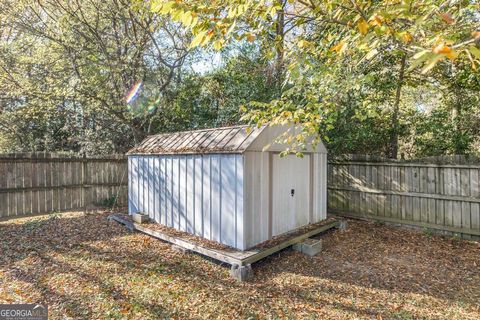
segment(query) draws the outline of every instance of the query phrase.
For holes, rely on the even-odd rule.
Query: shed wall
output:
[[[245,244],[243,233],[244,227],[244,201],[243,156],[239,154],[207,154],[203,155],[170,155],[130,156],[128,161],[129,171],[129,213],[143,212],[155,221],[164,225],[244,250]]]
[[[272,164],[270,157],[278,156],[278,154],[267,152],[262,152],[248,151],[244,153],[245,161],[244,193],[245,239],[247,248],[270,239],[270,207],[272,207],[271,199],[272,193],[270,189],[271,179],[274,178],[270,176],[272,172],[270,167]],[[310,223],[315,223],[326,219],[327,215],[327,153],[312,153],[311,156],[311,183],[312,187],[311,192],[312,209]]]
[[[269,188],[270,180],[270,161],[268,152],[244,152],[245,162],[244,198],[245,202],[244,208],[245,216],[245,233],[246,247],[248,248],[265,241],[269,239],[269,215],[270,201],[269,196],[270,192]]]

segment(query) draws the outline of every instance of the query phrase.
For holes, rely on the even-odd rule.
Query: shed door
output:
[[[281,158],[277,154],[273,155],[272,168],[272,236],[278,235],[308,224],[309,220],[310,180],[310,155],[306,155],[302,158],[298,158],[294,154]]]

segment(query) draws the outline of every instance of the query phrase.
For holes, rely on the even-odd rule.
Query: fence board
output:
[[[117,206],[124,206],[127,202],[127,164],[125,156],[116,155],[104,157],[86,158],[75,155],[64,156],[51,153],[34,153],[30,154],[0,154],[0,219],[33,214],[39,214],[69,210],[84,209],[91,206],[100,205],[102,201],[117,197]]]
[[[463,234],[467,238],[471,235],[480,235],[480,203],[479,166],[466,164],[459,165],[447,164],[400,162],[377,162],[353,160],[333,160],[329,162],[328,189],[329,193],[328,202],[329,210],[356,216],[426,227],[442,230],[447,234],[458,233]]]

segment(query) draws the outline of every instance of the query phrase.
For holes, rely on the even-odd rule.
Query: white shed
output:
[[[305,152],[303,159],[292,155],[280,158],[279,154],[286,147],[275,142],[276,138],[288,129],[278,126],[267,126],[260,128],[249,128],[245,126],[236,126],[212,129],[189,131],[149,136],[139,146],[128,152],[129,196],[129,213],[144,213],[158,223],[242,250],[252,247],[273,237],[312,223],[316,223],[326,219],[327,151],[321,142]]]

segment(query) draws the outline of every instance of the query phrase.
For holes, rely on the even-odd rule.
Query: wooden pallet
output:
[[[343,222],[340,220],[333,221],[300,235],[293,236],[278,244],[271,247],[246,251],[234,250],[224,250],[209,248],[198,244],[192,241],[183,239],[179,237],[171,236],[157,230],[154,230],[145,226],[128,220],[118,215],[110,215],[108,219],[121,223],[131,230],[139,231],[155,238],[171,243],[180,247],[200,254],[222,262],[234,266],[247,266],[277,252],[316,235],[331,229],[341,227]]]

